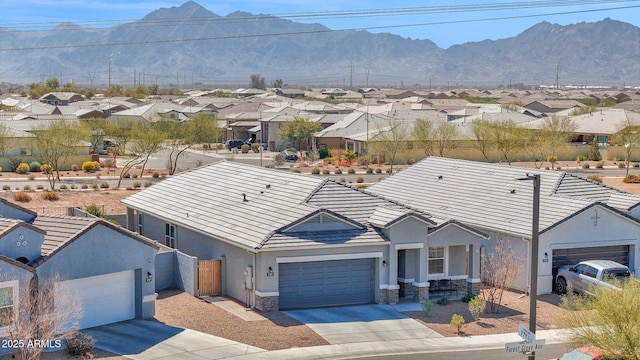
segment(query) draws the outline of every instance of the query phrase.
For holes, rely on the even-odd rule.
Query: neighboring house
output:
[[[61,105],[67,105],[74,102],[82,101],[85,100],[83,96],[73,92],[51,92],[45,94],[39,98],[40,102],[56,106]]]
[[[488,242],[485,233],[453,219],[445,219],[325,178],[270,169],[225,161],[221,161],[176,175],[122,200],[127,209],[127,227],[201,260],[225,259],[223,271],[227,295],[263,311],[365,303],[396,303],[400,297],[419,300],[429,299],[429,281],[444,279],[453,281],[461,294],[479,291],[479,249]]]
[[[151,240],[101,219],[64,216],[43,216],[0,199],[0,294],[13,294],[12,303],[0,305],[0,312],[9,307],[17,308],[21,305],[18,294],[24,291],[32,279],[60,279],[55,285],[56,290],[70,294],[82,307],[82,317],[78,320],[80,329],[136,318],[152,318],[155,313],[155,256],[160,246]]]
[[[610,259],[627,265],[637,273],[640,269],[640,197],[630,194],[560,171],[552,171],[435,157],[430,157],[368,188],[370,192],[446,219],[455,219],[490,233],[492,239],[502,238],[510,241],[513,248],[524,261],[520,274],[514,281],[513,287],[522,290],[528,289],[529,254],[532,226],[533,190],[532,182],[518,180],[528,175],[537,174],[541,176],[539,260],[538,269],[538,292],[542,294],[551,292],[553,288],[553,277],[559,267],[590,259]]]

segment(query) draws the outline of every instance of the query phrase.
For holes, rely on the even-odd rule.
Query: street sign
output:
[[[505,353],[528,353],[541,350],[544,348],[545,343],[545,339],[535,340],[535,343],[521,342],[509,343],[505,344]]]
[[[518,325],[518,335],[524,340],[528,343],[534,343],[535,341],[535,333],[534,333],[527,329],[522,325]]]

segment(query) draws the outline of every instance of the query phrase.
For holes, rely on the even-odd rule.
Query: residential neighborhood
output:
[[[640,196],[576,175],[559,163],[575,160],[596,146],[598,156],[619,168],[634,169],[639,157],[618,142],[622,135],[640,124],[634,92],[469,91],[430,93],[384,89],[330,89],[300,89],[187,91],[182,95],[148,97],[142,100],[96,96],[89,100],[76,93],[52,92],[36,100],[13,94],[2,94],[3,171],[12,171],[17,158],[24,162],[43,160],[42,135],[53,124],[103,124],[85,140],[73,142],[59,169],[66,171],[89,160],[117,160],[111,167],[123,178],[151,176],[140,169],[143,161],[158,154],[135,149],[137,138],[111,134],[107,124],[133,124],[150,129],[159,124],[194,124],[201,115],[214,120],[216,139],[186,144],[181,138],[181,151],[203,153],[213,160],[171,173],[156,167],[148,170],[164,173],[161,179],[120,199],[119,225],[72,208],[64,215],[46,214],[3,200],[1,210],[5,230],[0,238],[2,312],[13,317],[26,289],[45,287],[45,279],[56,278],[55,296],[71,295],[81,306],[75,323],[60,330],[96,329],[130,320],[155,319],[158,296],[171,289],[199,299],[225,299],[256,314],[286,314],[294,319],[298,311],[361,305],[409,306],[419,312],[421,304],[483,296],[486,258],[498,253],[500,244],[508,243],[517,264],[507,290],[530,296],[532,268],[536,269],[537,296],[555,295],[555,276],[560,268],[588,259],[612,260],[637,273],[640,268]],[[531,134],[548,132],[550,119],[566,119],[575,125],[565,132],[561,145],[540,160],[522,148],[511,154],[499,154],[500,147],[485,153],[478,148],[477,123],[510,124]],[[536,175],[541,178],[538,263],[531,264],[534,187],[521,179]],[[456,128],[449,149],[434,131],[429,139],[419,138],[414,129],[425,123]],[[295,120],[314,124],[315,131],[300,139],[286,138],[280,129]],[[387,143],[407,143],[396,156],[385,147]],[[295,160],[277,162],[277,157],[284,149],[296,155]],[[591,107],[577,100],[586,98],[601,104],[604,98],[610,106]],[[386,175],[365,184],[360,178],[381,173],[384,167]],[[176,147],[168,136],[156,150]],[[402,127],[407,131],[404,137],[391,141],[387,134],[398,134]],[[242,162],[243,155],[252,155],[253,163]],[[359,180],[339,178],[343,171]],[[243,144],[223,150],[222,143]],[[577,164],[588,170],[587,158]],[[3,337],[12,329],[5,325]]]

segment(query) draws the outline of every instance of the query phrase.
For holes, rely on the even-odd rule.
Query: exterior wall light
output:
[[[274,272],[271,266],[268,267],[267,276],[270,277],[274,276]]]

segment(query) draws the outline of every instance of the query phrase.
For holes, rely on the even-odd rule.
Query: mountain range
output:
[[[319,24],[304,24],[268,15],[238,12],[220,16],[191,1],[176,7],[158,9],[139,20],[107,28],[88,28],[70,23],[63,23],[49,31],[17,31],[0,27],[0,82],[26,84],[56,77],[62,82],[105,87],[108,83],[129,86],[136,84],[188,87],[200,86],[210,88],[228,85],[248,88],[251,74],[260,74],[268,85],[279,79],[289,86],[377,87],[382,86],[407,87],[412,86],[493,87],[517,84],[530,85],[606,85],[611,86],[640,85],[640,27],[607,18],[594,23],[584,22],[565,26],[542,22],[511,38],[464,43],[443,49],[430,40],[413,40],[386,33],[375,34],[362,30],[331,30]]]

